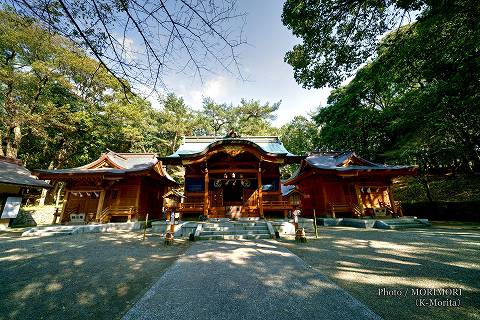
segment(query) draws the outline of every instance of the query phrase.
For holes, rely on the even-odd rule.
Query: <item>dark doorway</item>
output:
[[[227,181],[223,189],[224,189],[223,196],[224,203],[241,203],[243,200],[243,187],[240,181]]]

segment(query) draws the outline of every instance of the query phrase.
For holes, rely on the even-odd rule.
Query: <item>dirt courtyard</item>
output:
[[[480,319],[480,225],[473,224],[469,226],[458,223],[434,223],[431,228],[393,231],[394,230],[362,229],[339,227],[327,227],[319,228],[319,239],[310,238],[306,244],[298,244],[291,240],[282,239],[282,243],[306,262],[364,303],[385,319]],[[440,293],[423,289],[461,289],[461,295],[444,295]],[[436,300],[432,305],[428,306],[431,300]],[[452,306],[458,302],[460,306]]]
[[[178,242],[172,246],[165,246],[159,236],[150,236],[144,242],[140,233],[124,232],[47,237],[19,237],[20,233],[0,232],[0,319],[118,319],[185,250],[189,246],[187,241]]]
[[[333,281],[385,319],[480,319],[480,227],[443,223],[428,229],[417,229],[397,231],[336,227],[319,229],[320,235],[319,239],[310,238],[306,244],[287,239],[281,239],[278,245],[283,245],[302,259],[310,266]],[[150,235],[144,242],[140,233],[124,232],[47,237],[21,237],[19,232],[0,232],[0,320],[21,319],[119,319],[190,246],[187,240],[178,241],[172,246],[165,246],[160,237]],[[461,289],[461,296],[431,295],[420,289],[449,289]],[[426,306],[419,303],[419,299],[460,302],[460,306]]]

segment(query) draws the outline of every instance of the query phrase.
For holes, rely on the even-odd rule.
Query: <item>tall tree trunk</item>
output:
[[[3,148],[3,137],[1,129],[0,132],[0,156],[5,156],[5,154]]]
[[[60,199],[61,193],[64,185],[65,184],[61,182],[57,184],[59,185],[58,190],[56,196],[55,203],[55,207],[58,208],[59,206]]]
[[[425,174],[424,177],[419,177],[419,181],[421,182],[425,189],[426,195],[429,202],[433,202],[433,197],[432,197],[430,188],[429,183],[427,176],[427,174]]]
[[[17,158],[18,153],[22,136],[20,125],[16,124],[15,124],[11,126],[10,127],[7,134],[6,154],[5,155],[12,158]]]
[[[39,206],[43,206],[45,205],[45,201],[48,191],[48,189],[43,188],[41,194],[41,196],[39,202]],[[49,170],[53,169],[54,165],[54,161],[52,160],[49,165],[48,168]],[[50,180],[46,180],[47,183],[50,183]]]

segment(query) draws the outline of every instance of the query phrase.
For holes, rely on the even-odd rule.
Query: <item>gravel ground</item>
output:
[[[215,320],[272,320],[295,319],[351,319],[359,320],[363,319],[376,320],[381,318],[364,305],[326,278],[308,266],[299,258],[273,240],[237,241],[199,241],[192,245],[187,251],[152,287],[134,306],[122,320],[164,320],[166,309],[171,319],[182,320],[198,319]]]
[[[143,243],[141,234],[124,232],[36,238],[20,237],[21,232],[0,232],[0,319],[119,319],[188,247],[188,242],[177,241],[174,246],[165,246],[159,236],[150,236]]]
[[[319,229],[320,239],[310,238],[306,244],[298,244],[290,239],[284,239],[280,242],[317,270],[371,308],[378,314],[386,319],[480,319],[480,230],[475,226],[464,226],[454,225],[450,228],[444,223],[435,228],[396,231],[369,229],[344,228],[336,227]],[[421,288],[449,288],[462,289],[461,296],[435,295],[431,292],[414,291]],[[459,301],[460,307],[448,306]],[[430,302],[438,306],[427,306]]]

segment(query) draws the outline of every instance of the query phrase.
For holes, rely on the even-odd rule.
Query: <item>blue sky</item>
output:
[[[288,122],[296,115],[302,115],[307,116],[309,111],[314,110],[321,105],[325,105],[330,89],[304,89],[294,81],[292,68],[283,61],[285,53],[299,42],[281,22],[281,17],[283,1],[277,0],[239,0],[238,5],[239,11],[247,13],[244,34],[249,45],[245,45],[239,50],[241,69],[248,81],[239,80],[236,76],[225,71],[212,74],[204,75],[203,84],[198,78],[194,78],[181,74],[168,75],[165,80],[169,90],[184,98],[187,104],[196,109],[200,109],[203,97],[212,97],[217,103],[238,104],[241,98],[259,100],[263,103],[282,101],[274,126],[280,126]]]

